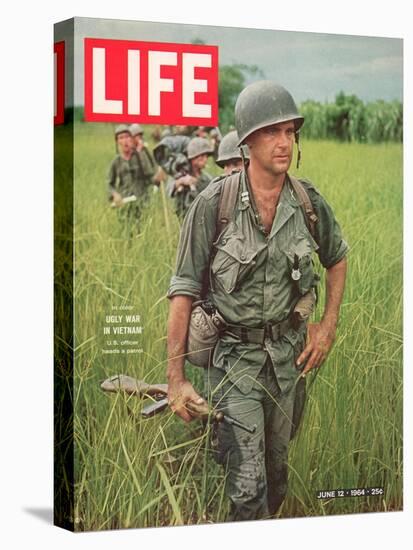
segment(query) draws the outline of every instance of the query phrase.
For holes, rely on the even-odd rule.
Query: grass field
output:
[[[74,344],[76,356],[74,396],[75,412],[75,529],[92,530],[226,521],[228,506],[224,493],[224,472],[211,460],[207,434],[198,421],[186,425],[167,411],[150,420],[139,420],[141,404],[137,399],[102,393],[100,381],[114,374],[125,373],[148,382],[165,382],[167,301],[165,297],[174,263],[179,227],[171,205],[161,192],[154,194],[143,216],[141,232],[126,240],[115,212],[108,207],[105,178],[108,165],[115,153],[112,125],[77,123],[75,130],[75,283]],[[348,280],[335,347],[309,390],[304,421],[289,453],[289,494],[280,511],[280,518],[402,509],[402,146],[398,144],[366,145],[308,141],[303,143],[303,161],[299,172],[291,172],[311,179],[332,205],[350,245]],[[107,315],[127,313],[140,315],[143,335],[117,338],[134,340],[141,353],[101,354],[109,338],[103,334]],[[316,500],[315,494],[319,490],[384,486],[384,496]],[[202,389],[200,370],[190,367],[186,370],[197,388]],[[219,173],[211,163],[209,173]]]

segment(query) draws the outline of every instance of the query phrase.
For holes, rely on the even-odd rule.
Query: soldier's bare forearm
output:
[[[186,349],[186,343],[193,298],[186,296],[174,296],[170,302],[170,311],[168,323],[168,366],[167,370],[168,384],[168,401],[173,412],[187,422],[192,420],[194,416],[187,408],[188,402],[193,402],[199,405],[204,403],[204,399],[197,393],[190,382],[185,378],[184,365]]]
[[[323,317],[320,323],[312,323],[308,325],[307,344],[297,360],[298,367],[304,362],[307,362],[300,376],[305,376],[311,369],[320,367],[325,360],[334,343],[340,307],[344,291],[346,275],[347,263],[345,258],[327,270],[326,279],[327,293],[326,300],[326,304]]]
[[[345,257],[327,270],[326,277],[326,303],[322,321],[323,324],[328,326],[335,331],[338,321],[340,308],[344,292],[347,268],[347,260]]]
[[[185,379],[184,365],[185,359],[187,335],[192,307],[193,297],[178,295],[171,298],[170,303],[170,307],[168,323],[168,335],[167,339],[168,359],[167,376],[169,380],[180,380]]]

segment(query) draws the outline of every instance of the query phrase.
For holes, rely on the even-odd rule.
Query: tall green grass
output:
[[[75,286],[74,343],[76,359],[74,393],[75,417],[75,529],[84,530],[187,524],[226,521],[228,506],[224,493],[225,473],[210,457],[208,432],[198,421],[186,425],[168,411],[149,420],[139,419],[142,404],[136,398],[104,394],[99,386],[102,379],[122,372],[149,382],[164,382],[166,365],[166,323],[169,305],[165,296],[174,265],[179,226],[172,207],[161,193],[153,194],[143,217],[140,232],[127,239],[115,212],[107,206],[105,175],[114,152],[113,129],[109,124],[75,124]],[[312,180],[333,206],[351,248],[348,279],[336,344],[328,359],[309,388],[304,421],[291,447],[289,461],[290,493],[280,511],[280,517],[290,517],[400,509],[402,505],[402,163],[401,145],[364,145],[304,141],[301,174]],[[133,305],[132,312],[142,315],[143,335],[124,338],[139,341],[140,354],[103,355],[105,316],[121,305]],[[384,497],[348,498],[319,501],[315,496],[320,489],[384,486]],[[186,370],[197,388],[202,389],[201,371],[190,367]],[[218,173],[211,162],[208,171]]]

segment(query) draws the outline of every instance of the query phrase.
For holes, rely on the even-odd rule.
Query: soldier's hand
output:
[[[153,181],[156,185],[160,185],[160,183],[166,180],[166,175],[164,171],[161,167],[158,167],[156,172],[152,179],[153,179]]]
[[[168,402],[172,411],[179,416],[186,422],[190,422],[196,415],[192,415],[185,405],[189,402],[195,403],[197,405],[201,405],[205,403],[205,401],[195,390],[190,382],[185,379],[172,380],[170,379],[168,383]]]
[[[196,178],[188,174],[184,176],[182,176],[176,180],[175,185],[177,189],[182,186],[185,187],[190,187],[194,185],[196,181]]]
[[[112,194],[112,202],[116,205],[114,206],[119,207],[123,205],[123,199],[121,194],[115,191],[113,191]]]
[[[297,359],[297,366],[299,366],[306,361],[307,362],[302,372],[301,376],[305,376],[311,369],[320,367],[325,360],[328,354],[331,349],[335,339],[335,328],[321,322],[322,323],[312,323],[308,324],[307,337],[307,343],[303,351]]]

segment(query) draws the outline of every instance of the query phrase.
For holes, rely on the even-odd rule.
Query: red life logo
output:
[[[218,124],[218,46],[168,43],[145,42],[86,38],[84,43],[85,47],[85,120],[110,122],[172,124],[215,126]]]
[[[65,98],[65,44],[63,40],[54,44],[54,125],[63,124],[64,122]]]

